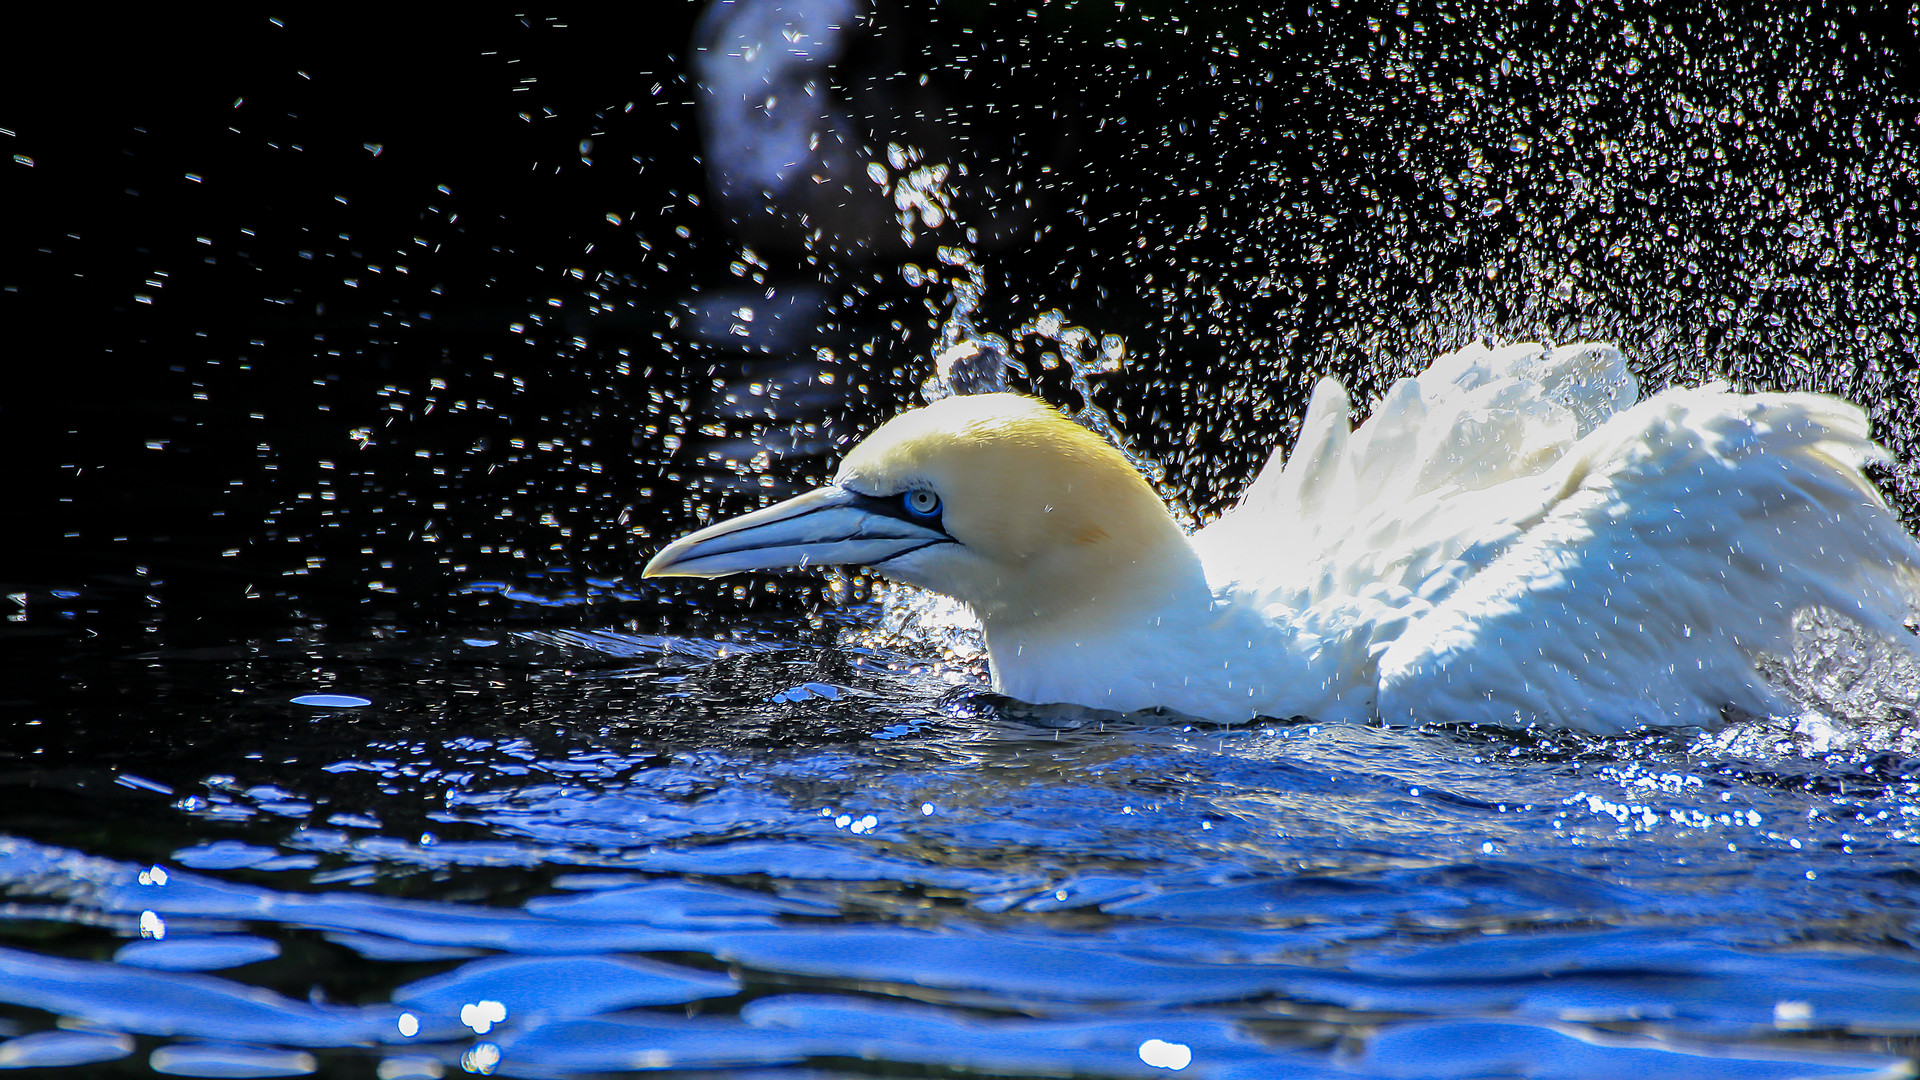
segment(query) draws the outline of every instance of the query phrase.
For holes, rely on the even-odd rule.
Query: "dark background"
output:
[[[282,8],[265,15],[39,13],[17,26],[0,105],[0,192],[10,210],[0,262],[8,390],[0,396],[13,642],[142,635],[193,644],[299,616],[342,627],[522,619],[660,628],[703,614],[816,598],[809,581],[642,586],[633,568],[673,533],[827,474],[835,447],[912,400],[928,369],[947,293],[905,281],[900,264],[936,267],[935,245],[966,241],[952,224],[902,249],[883,220],[867,239],[802,246],[755,233],[711,197],[686,61],[700,4],[665,3],[583,15]],[[1228,503],[1275,442],[1289,437],[1305,388],[1326,371],[1345,377],[1358,402],[1471,338],[1620,340],[1648,386],[1723,376],[1746,386],[1824,389],[1861,401],[1904,461],[1915,458],[1916,164],[1912,26],[1761,5],[1661,12],[1611,4],[1359,9],[1031,2],[883,6],[853,38],[833,92],[861,112],[875,149],[909,135],[970,170],[954,187],[989,289],[979,325],[1004,334],[1045,310],[1128,343],[1128,368],[1097,383],[1136,445],[1168,466],[1167,490],[1204,516]],[[741,339],[711,328],[710,312],[814,296],[824,307]],[[1072,405],[1042,341],[1015,341],[1048,397]],[[1904,511],[1917,489],[1905,466],[1883,476]]]

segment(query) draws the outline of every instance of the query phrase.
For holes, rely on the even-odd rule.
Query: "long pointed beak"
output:
[[[947,533],[900,517],[896,500],[874,498],[837,487],[825,487],[692,533],[661,550],[644,568],[643,577],[718,577],[744,571],[844,565],[875,566],[920,548],[953,540]]]

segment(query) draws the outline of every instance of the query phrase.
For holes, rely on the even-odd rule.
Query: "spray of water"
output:
[[[990,273],[970,246],[950,244],[937,247],[935,267],[906,262],[900,272],[910,287],[946,290],[930,373],[921,385],[921,396],[928,404],[955,395],[1011,391],[1038,393],[1038,376],[1020,356],[1037,352],[1037,366],[1044,371],[1061,370],[1075,401],[1057,403],[1072,419],[1109,440],[1167,499],[1177,516],[1191,526],[1194,516],[1167,486],[1167,469],[1128,440],[1117,417],[1096,400],[1095,381],[1122,371],[1128,355],[1124,338],[1116,333],[1100,333],[1072,323],[1058,307],[1035,313],[1004,336],[982,326],[981,313]],[[974,662],[985,653],[978,625],[964,606],[944,596],[889,582],[876,586],[873,593],[881,608],[875,625],[850,632],[861,645],[932,651],[953,661]],[[867,176],[877,184],[891,187],[904,242],[913,245],[919,228],[936,229],[952,222],[972,241],[978,234],[958,220],[948,180],[959,171],[943,163],[928,162],[918,149],[889,145],[886,164],[871,162]],[[847,593],[846,584],[835,582],[835,593]]]

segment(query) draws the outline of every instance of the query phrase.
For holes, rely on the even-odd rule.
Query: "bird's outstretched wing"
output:
[[[1756,654],[1785,652],[1795,611],[1823,606],[1915,647],[1901,623],[1920,587],[1920,550],[1859,470],[1886,455],[1869,439],[1865,414],[1838,399],[1812,394],[1735,394],[1716,386],[1666,391],[1636,406],[1638,387],[1613,346],[1586,344],[1558,348],[1473,346],[1439,360],[1420,376],[1397,381],[1361,428],[1351,431],[1348,397],[1330,378],[1317,387],[1292,456],[1275,455],[1235,510],[1194,537],[1211,576],[1342,649],[1338,665],[1353,678],[1377,663],[1376,709],[1390,721],[1444,718],[1513,726],[1539,718],[1595,732],[1719,722],[1727,706],[1754,714],[1778,713],[1785,706],[1754,668]]]
[[[1296,610],[1361,591],[1410,590],[1492,529],[1537,510],[1539,495],[1511,482],[1540,475],[1564,458],[1577,442],[1638,397],[1637,384],[1616,347],[1584,343],[1549,350],[1534,343],[1493,349],[1477,343],[1440,359],[1418,376],[1398,380],[1359,430],[1350,430],[1351,410],[1345,390],[1332,378],[1321,380],[1312,397],[1292,456],[1277,450],[1234,510],[1193,538],[1211,567],[1274,602]]]
[[[1755,669],[1755,654],[1785,652],[1796,610],[1829,608],[1914,647],[1914,636],[1901,625],[1920,584],[1920,550],[1860,470],[1886,454],[1869,439],[1866,415],[1842,400],[1815,394],[1736,394],[1711,386],[1665,391],[1601,424],[1542,475],[1505,484],[1539,502],[1534,512],[1508,519],[1438,567],[1417,590],[1419,603],[1396,637],[1378,642],[1380,715],[1395,722],[1433,717],[1511,725],[1542,716],[1594,733],[1612,733],[1647,724],[1718,726],[1727,706],[1755,715],[1779,713],[1785,705]]]

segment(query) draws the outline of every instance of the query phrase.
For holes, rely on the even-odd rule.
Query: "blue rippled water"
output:
[[[1856,751],[1756,757],[1699,736],[1590,743],[1486,732],[1269,724],[1234,728],[1019,708],[953,682],[964,673],[866,648],[575,632],[394,640],[374,651],[268,646],[194,655],[197,688],[124,703],[165,731],[166,751],[141,748],[145,772],[75,769],[40,787],[85,825],[17,822],[0,846],[9,932],[0,956],[1,1064],[89,1070],[113,1061],[177,1075],[561,1076],[646,1069],[798,1070],[891,1074],[928,1066],[997,1075],[1408,1077],[1779,1077],[1907,1075],[1920,1035],[1920,877],[1913,854],[1920,807],[1910,759]],[[306,729],[282,746],[249,737],[271,724]],[[367,705],[295,704],[314,692],[354,696]],[[140,680],[124,659],[101,665],[97,678]],[[335,673],[325,686],[296,685],[317,660]]]

